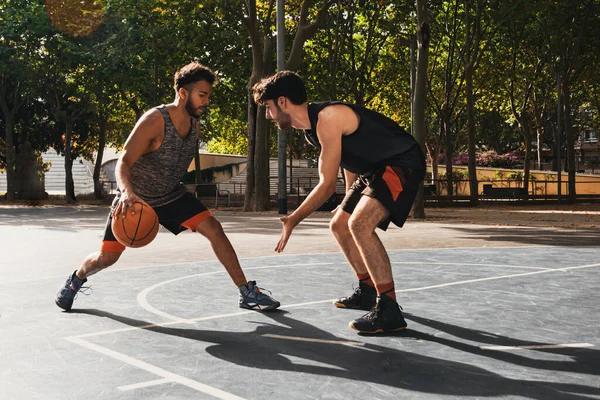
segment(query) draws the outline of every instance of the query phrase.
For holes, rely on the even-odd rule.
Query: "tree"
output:
[[[76,201],[72,171],[73,158],[73,136],[76,123],[83,121],[90,111],[90,96],[84,85],[87,71],[88,60],[85,59],[85,49],[80,41],[60,35],[53,35],[46,44],[48,51],[44,61],[47,73],[44,82],[48,101],[51,106],[51,111],[56,119],[62,123],[64,128],[64,134],[62,142],[65,160],[65,187],[67,204],[71,204]]]
[[[275,17],[275,0],[270,0],[263,5],[254,0],[245,0],[245,16],[241,19],[249,35],[252,51],[252,71],[248,84],[248,139],[247,176],[244,210],[250,210],[259,211],[267,209],[269,204],[269,195],[268,134],[269,126],[265,116],[264,107],[258,106],[253,102],[252,87],[264,77],[272,73],[274,69],[273,64],[275,37],[273,33]],[[285,64],[286,69],[295,70],[299,68],[302,58],[304,43],[314,35],[324,19],[332,0],[324,1],[314,17],[314,22],[310,22],[312,0],[303,0],[299,5],[299,10],[298,17],[294,20],[295,32],[289,55]]]
[[[7,198],[10,202],[15,199],[15,187],[16,183],[15,166],[19,142],[19,132],[15,131],[15,127],[18,123],[17,117],[24,106],[34,98],[37,81],[36,77],[39,71],[41,57],[39,51],[50,29],[44,10],[42,2],[36,1],[14,0],[0,6],[2,13],[0,20],[0,110],[3,116],[5,157],[4,161],[7,177]]]
[[[438,176],[438,159],[441,149],[441,142],[444,142],[444,147],[446,171],[446,185],[449,196],[453,194],[453,184],[452,161],[456,136],[452,132],[458,132],[455,115],[464,81],[463,71],[459,69],[460,63],[458,56],[458,37],[462,29],[459,13],[459,2],[456,0],[452,3],[445,1],[438,5],[436,14],[434,12],[433,36],[436,40],[433,50],[433,58],[431,70],[431,76],[428,81],[428,102],[433,105],[433,109],[437,115],[437,129],[430,130],[430,132],[439,132],[439,134],[429,135],[426,141],[426,145],[432,164],[432,173],[434,182],[439,183]],[[440,193],[440,186],[436,190]]]
[[[414,107],[413,122],[415,139],[423,149],[427,132],[425,122],[425,104],[427,89],[428,50],[429,49],[430,33],[425,0],[416,0],[418,26],[417,35],[417,66],[414,95]],[[418,193],[413,212],[415,218],[425,218],[423,198],[423,191],[421,187]]]
[[[531,105],[535,84],[544,65],[547,61],[547,56],[539,42],[539,37],[534,30],[535,26],[532,12],[533,8],[519,7],[519,13],[508,20],[505,26],[506,30],[503,36],[506,40],[509,58],[507,67],[508,75],[508,81],[507,94],[512,116],[516,121],[523,140],[525,151],[523,175],[523,188],[529,188],[529,183],[532,153],[534,119],[530,110],[534,108]]]
[[[561,79],[560,94],[564,110],[564,127],[566,139],[568,178],[568,202],[574,202],[576,194],[575,176],[576,172],[575,157],[575,134],[573,123],[579,104],[573,104],[574,97],[572,91],[586,74],[587,70],[593,66],[600,43],[600,29],[597,23],[597,19],[600,14],[600,4],[594,0],[583,0],[573,3],[554,2],[549,0],[544,1],[538,19],[541,28],[545,34],[546,43],[549,51],[555,61],[554,67]]]

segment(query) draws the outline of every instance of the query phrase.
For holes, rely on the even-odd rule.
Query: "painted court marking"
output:
[[[174,267],[181,266],[201,266],[207,263],[218,263],[218,260],[212,260],[194,261],[165,264],[157,264],[110,268],[103,271],[103,275],[109,273],[116,273],[142,269]],[[67,274],[56,275],[40,277],[36,275],[28,276],[24,278],[12,280],[4,280],[0,281],[0,285],[9,285],[21,283],[30,283],[38,281],[60,279],[64,279]],[[498,249],[506,250],[513,249],[548,248],[552,246],[536,245],[524,245],[522,246],[513,246],[499,247]],[[413,248],[409,249],[395,249],[389,251],[398,252],[426,252],[437,251],[441,249],[423,248]],[[494,249],[491,247],[472,247],[467,246],[463,247],[458,247],[446,248],[442,250],[485,250]],[[240,261],[260,259],[282,258],[282,255],[278,254],[277,255],[257,256],[240,258]],[[340,251],[321,252],[319,255],[339,255]],[[300,253],[297,254],[289,253],[285,256],[291,257],[313,255]],[[501,265],[502,267],[513,268],[536,268],[534,267],[525,267],[519,266]],[[403,262],[393,262],[393,264]],[[456,264],[459,265],[468,265],[466,264]],[[417,264],[420,262],[412,262]],[[450,265],[453,263],[447,263]]]
[[[235,395],[182,376],[126,355],[112,350],[86,341],[76,337],[67,337],[65,339],[86,348],[94,351],[154,374],[162,377],[164,380],[181,384],[190,388],[223,400],[246,400],[243,398]]]
[[[189,319],[180,318],[158,310],[161,316],[171,320],[169,322],[117,329],[66,337],[65,339],[81,346],[134,366],[161,377],[161,379],[129,385],[120,386],[118,390],[129,390],[168,383],[177,383],[221,399],[229,400],[244,399],[235,395],[171,372],[164,369],[107,348],[88,342],[82,338],[129,331],[179,324],[183,322],[188,324],[215,319],[220,319],[252,313],[255,311],[246,311]],[[425,290],[495,280],[542,274],[553,272],[563,272],[574,270],[598,267],[600,263],[554,269],[545,269],[522,273],[493,276],[406,289],[395,291],[398,293]],[[149,311],[157,310],[146,302],[146,295],[157,287],[176,281],[197,276],[224,273],[224,271],[217,271],[201,274],[196,274],[162,282],[145,289],[138,296],[138,303]],[[348,341],[337,341],[266,334],[265,336],[280,339],[324,343],[364,348],[364,343]],[[485,346],[480,348],[488,350],[519,350],[531,348],[587,347],[594,346],[586,343],[574,344],[540,345],[532,346]],[[331,302],[332,299],[326,300],[292,304],[281,308],[286,309]],[[250,268],[247,269],[274,268],[288,267],[293,265],[281,265]],[[312,263],[302,265],[316,265]],[[144,307],[144,302],[149,309]]]
[[[396,293],[405,293],[461,285],[472,283],[512,278],[533,275],[537,275],[552,272],[564,272],[571,270],[599,267],[600,263],[587,265],[562,268],[537,270],[529,272],[502,275],[458,281],[413,288],[396,290]],[[176,316],[157,309],[148,303],[146,297],[152,290],[160,286],[176,281],[199,276],[225,273],[225,271],[215,271],[207,273],[189,275],[158,283],[145,289],[137,295],[137,299],[140,306],[150,312],[175,322],[191,324],[199,321],[199,318],[187,319]],[[301,303],[280,307],[284,309],[299,307],[308,305],[328,303],[336,299],[323,300],[305,303]],[[306,264],[297,264],[295,265],[285,265],[275,266],[278,268],[289,266],[308,265]],[[202,317],[200,320],[206,320],[205,318],[215,319],[220,317],[214,316],[212,317]],[[273,268],[271,267],[257,267],[254,269],[263,268]],[[486,266],[486,264],[482,264],[479,266]],[[333,263],[323,263],[327,265]],[[309,265],[317,265],[315,264],[307,264]]]
[[[163,379],[158,379],[150,381],[134,384],[122,386],[117,387],[118,390],[125,391],[134,390],[136,389],[149,387],[164,384],[174,382],[170,379],[166,378],[161,378]]]
[[[137,300],[139,305],[146,310],[152,313],[173,321],[190,324],[196,321],[188,319],[178,317],[155,308],[147,300],[148,293],[157,288],[180,280],[185,280],[194,277],[222,274],[226,272],[225,270],[220,270],[218,271],[214,271],[189,275],[165,281],[160,282],[141,291],[137,296]],[[332,265],[332,262],[326,262],[324,263],[312,263],[294,264],[278,265],[244,268],[245,271],[251,270],[268,269],[277,269],[277,268],[320,265]]]
[[[574,343],[570,344],[565,344],[543,345],[534,345],[512,346],[480,346],[481,349],[486,350],[496,350],[501,351],[516,350],[539,349],[546,349],[569,348],[579,348],[594,347],[594,344],[584,343]]]
[[[522,266],[499,264],[477,264],[463,263],[441,262],[437,262],[421,261],[417,262],[413,261],[407,261],[403,262],[391,262],[391,264],[416,264],[439,265],[462,266],[471,266],[498,267],[505,268],[524,269],[547,270],[549,268],[542,267]]]

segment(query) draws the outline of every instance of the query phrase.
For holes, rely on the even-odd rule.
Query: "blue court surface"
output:
[[[66,266],[60,278],[20,279],[0,281],[0,399],[451,399],[600,399],[600,247],[591,246],[548,246],[435,249],[434,244],[428,249],[390,251],[399,302],[403,307],[409,326],[405,331],[387,335],[364,336],[349,328],[348,323],[365,311],[336,309],[331,300],[351,293],[356,280],[341,252],[241,258],[246,275],[271,291],[282,303],[281,311],[262,313],[237,308],[237,293],[223,267],[216,261],[150,264],[128,269],[110,269],[89,279],[93,292],[88,296],[80,294],[71,312],[62,312],[52,303],[56,292],[70,271]],[[57,253],[69,250],[57,246]]]

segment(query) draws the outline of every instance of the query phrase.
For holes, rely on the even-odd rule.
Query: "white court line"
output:
[[[600,264],[593,264],[588,266],[572,267],[556,269],[550,269],[538,270],[530,272],[515,274],[502,275],[498,276],[459,281],[415,288],[396,290],[396,293],[411,292],[464,284],[502,279],[539,274],[559,271],[564,272],[571,269],[585,268],[599,266]],[[191,324],[197,321],[194,319],[186,319],[158,310],[149,304],[146,299],[148,293],[155,288],[174,281],[201,275],[203,274],[196,274],[177,278],[173,280],[164,281],[145,289],[137,295],[137,299],[140,306],[150,312],[176,322]],[[323,301],[318,301],[307,303],[299,303],[302,305],[316,304],[334,301],[332,300],[327,300]],[[218,271],[205,274],[223,273],[223,271]],[[282,309],[297,306],[296,304],[291,306],[281,307]]]
[[[128,385],[122,386],[117,387],[118,390],[125,391],[134,390],[136,389],[149,387],[164,384],[173,382],[173,381],[167,378],[160,378],[162,379],[157,379],[155,380]]]
[[[197,267],[203,266],[203,264],[214,263],[218,263],[218,260],[206,260],[197,262],[191,261],[182,263],[166,264],[148,265],[132,267],[113,268],[102,271],[103,274],[110,273],[122,272],[141,269],[163,267],[166,269],[170,267],[184,266]],[[27,279],[23,279],[8,281],[0,281],[0,285],[6,284],[29,283],[38,281],[65,278],[68,276],[68,272],[67,274]],[[250,267],[244,267],[243,270],[264,269],[274,267],[281,267],[281,265],[268,265],[270,266]],[[341,260],[337,262],[317,263],[293,264],[298,266],[305,265],[317,265],[336,264],[342,262]],[[275,257],[277,256],[268,256],[266,257],[252,257],[247,259]],[[298,256],[306,255],[309,256],[315,254],[298,254]],[[242,261],[246,259],[239,259]]]
[[[76,337],[67,337],[65,339],[88,349],[95,351],[156,375],[171,381],[223,400],[246,400],[243,398],[235,395],[182,376],[179,375],[118,352],[86,341]]]
[[[425,248],[397,249],[390,249],[387,253],[394,252],[432,251],[459,250],[489,250],[535,248],[551,248],[556,246],[544,245],[524,245],[522,246],[478,247],[453,247],[433,248],[429,247]],[[103,274],[150,268],[165,268],[189,265],[190,266],[198,266],[207,263],[211,263],[218,262],[217,258],[212,260],[192,261],[179,263],[165,264],[148,265],[125,267],[110,268],[102,271]],[[309,256],[332,255],[343,255],[338,251],[334,252],[310,253],[287,253],[284,255],[279,254],[270,256],[260,256],[239,258],[239,261],[259,259],[266,259],[278,257],[294,257]],[[9,281],[0,281],[0,285],[6,284],[29,283],[38,281],[64,278],[69,274],[40,277],[35,277]],[[242,268],[245,270],[249,268]]]
[[[512,346],[480,346],[481,349],[486,350],[498,350],[500,351],[511,350],[540,349],[545,349],[568,348],[579,348],[594,347],[594,344],[584,343],[574,343],[570,344],[565,344],[543,345],[534,345]]]
[[[472,266],[495,267],[509,268],[524,269],[547,270],[550,268],[542,267],[520,266],[500,264],[485,264],[477,263],[479,264],[465,263],[436,262],[422,261],[417,262],[413,261],[406,261],[402,262],[391,262],[391,264],[416,264],[437,265],[441,265],[464,266]]]
[[[219,271],[215,271],[184,276],[169,280],[160,282],[141,291],[137,296],[138,303],[141,307],[150,312],[170,320],[182,323],[193,323],[194,321],[187,319],[178,317],[155,308],[147,300],[147,295],[153,290],[161,286],[181,280],[185,280],[191,278],[226,273],[224,269]],[[276,265],[246,268],[245,271],[271,268],[276,269],[276,268],[320,265],[331,265],[335,263],[305,263],[303,264],[298,264]]]
[[[483,281],[496,280],[516,277],[533,275],[559,271],[564,272],[571,270],[583,269],[599,267],[600,263],[559,269],[550,269],[542,271],[536,271],[518,274],[496,276],[448,283],[407,289],[396,290],[396,293],[411,292],[416,291],[433,289],[442,287],[473,283]],[[91,337],[115,333],[126,332],[141,329],[150,329],[156,327],[162,327],[174,325],[181,323],[180,320],[154,324],[150,324],[134,327],[130,327],[94,332],[72,336],[72,338],[80,338]],[[257,312],[248,310],[239,312],[194,318],[186,320],[189,324],[198,322],[244,315]],[[280,307],[280,309],[286,309],[295,308],[318,304],[329,303],[337,299],[323,300],[293,304]]]
[[[170,381],[180,384],[221,399],[230,400],[243,399],[230,393],[221,390],[173,373],[115,351],[86,341],[80,338],[85,337],[98,336],[104,334],[137,330],[179,324],[180,320],[159,324],[153,324],[136,327],[132,327],[67,337],[66,339],[85,348],[92,350],[152,373]],[[398,293],[436,288],[483,281],[533,275],[558,271],[554,269],[543,270],[519,274],[505,275],[463,281],[402,290],[397,290]],[[205,320],[226,318],[232,316],[236,316],[250,313],[254,311],[243,311],[245,312],[232,313],[191,319],[186,321],[193,322],[197,322]],[[600,266],[600,263],[559,269],[563,272],[580,269],[591,268]],[[327,300],[304,303],[299,303],[280,308],[283,309],[321,303],[331,302],[332,300]],[[282,336],[278,338],[285,338],[291,341],[290,337]],[[319,341],[319,339],[306,339],[309,341]],[[273,337],[279,335],[263,335]],[[492,349],[493,345],[485,349]],[[295,338],[295,340],[304,340],[299,338]]]
[[[596,267],[600,266],[600,262],[596,264],[593,264],[581,266],[564,268],[556,269],[548,269],[540,271],[535,271],[523,273],[515,274],[504,275],[482,278],[478,278],[474,279],[448,283],[428,286],[417,288],[397,290],[396,293],[410,292],[431,289],[445,287],[470,283],[488,281],[495,280],[518,277],[542,274],[550,272],[565,272],[570,270],[590,268]]]

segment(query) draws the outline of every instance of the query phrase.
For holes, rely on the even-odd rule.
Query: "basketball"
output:
[[[114,235],[118,242],[128,247],[137,248],[142,247],[148,244],[154,239],[157,234],[159,225],[157,214],[149,205],[141,203],[134,203],[134,207],[135,214],[131,215],[131,210],[127,209],[126,216],[120,215],[118,219],[112,219],[111,226]]]

